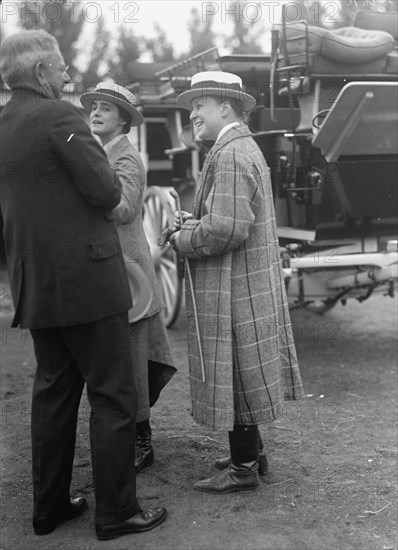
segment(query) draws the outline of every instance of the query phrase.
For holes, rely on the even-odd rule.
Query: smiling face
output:
[[[217,97],[209,96],[204,97],[199,97],[192,100],[192,110],[190,117],[193,123],[196,136],[203,140],[211,140],[215,141],[221,129],[228,123],[225,110],[225,103],[220,102]]]
[[[110,102],[103,100],[98,100],[93,102],[90,114],[90,123],[91,131],[100,138],[102,144],[104,145],[117,136],[123,133],[123,127],[125,123],[121,117],[117,106]]]

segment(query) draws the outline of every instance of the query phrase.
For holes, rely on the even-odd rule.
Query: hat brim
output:
[[[234,99],[243,103],[245,112],[252,110],[256,105],[256,99],[252,96],[242,91],[223,89],[220,92],[220,88],[216,87],[212,88],[207,86],[202,90],[198,88],[198,89],[189,90],[182,93],[177,97],[177,104],[182,107],[188,110],[192,110],[192,100],[202,97],[213,96],[221,97],[221,99]]]
[[[116,97],[111,93],[104,91],[93,91],[91,92],[87,92],[81,95],[80,100],[81,104],[87,109],[90,110],[93,102],[95,101],[104,100],[119,106],[127,112],[128,112],[131,118],[131,126],[137,126],[141,125],[144,121],[142,114],[132,105],[127,100],[123,100]]]

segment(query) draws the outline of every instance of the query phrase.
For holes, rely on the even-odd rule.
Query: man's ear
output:
[[[230,113],[232,108],[230,102],[227,100],[221,104],[221,114],[223,117],[227,117]]]
[[[34,74],[36,79],[40,85],[43,85],[47,83],[47,82],[44,75],[43,64],[42,62],[39,62],[35,65],[34,70]]]

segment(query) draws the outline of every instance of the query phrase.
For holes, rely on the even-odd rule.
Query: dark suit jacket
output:
[[[103,150],[92,136],[80,111],[68,102],[45,98],[36,91],[18,89],[13,91],[12,97],[1,113],[0,150],[1,160],[0,193],[9,276],[15,311],[13,326],[40,328],[88,323],[127,311],[132,304],[121,250],[111,211],[119,202],[121,195],[121,185],[109,166]]]

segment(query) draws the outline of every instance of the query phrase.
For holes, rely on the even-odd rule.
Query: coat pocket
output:
[[[112,257],[117,255],[121,253],[118,235],[113,235],[104,239],[88,244],[88,257],[92,260],[100,260]]]

